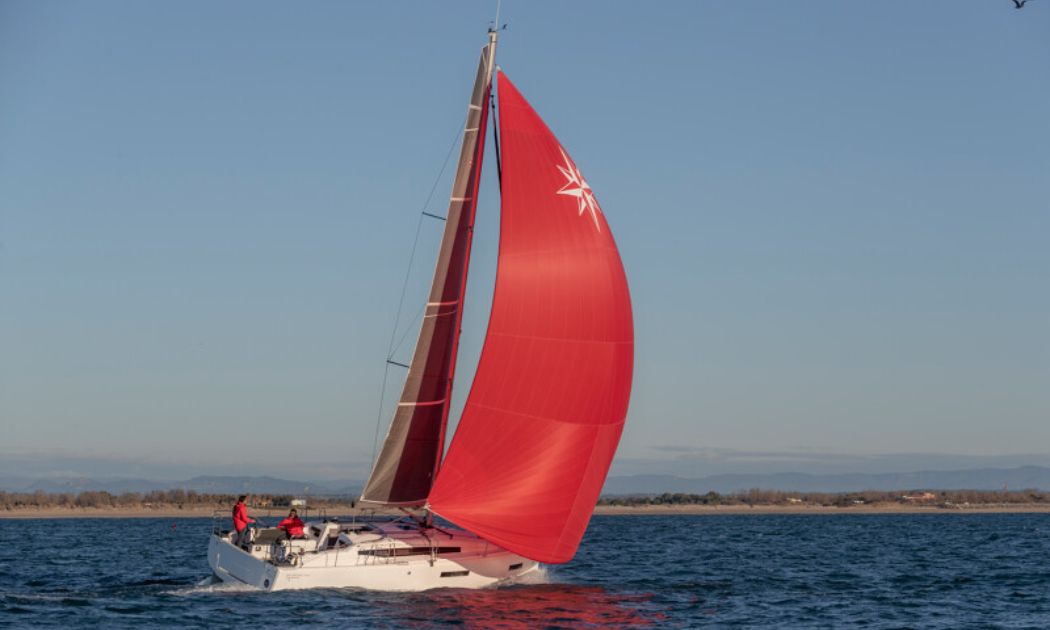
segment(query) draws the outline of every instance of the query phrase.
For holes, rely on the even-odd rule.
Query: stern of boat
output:
[[[225,533],[213,533],[210,537],[208,551],[208,561],[213,572],[223,582],[235,584],[242,584],[266,590],[271,590],[276,580],[277,567],[253,555],[232,543],[231,534]]]

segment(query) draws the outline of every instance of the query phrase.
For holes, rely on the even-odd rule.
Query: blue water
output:
[[[0,627],[105,627],[114,628],[263,626],[402,627],[461,625],[470,628],[616,627],[621,626],[696,627],[1031,628],[1050,628],[1050,514],[990,515],[938,514],[934,515],[720,516],[596,516],[574,562],[551,568],[531,583],[478,591],[442,590],[416,594],[392,594],[345,590],[264,593],[211,584],[205,553],[210,519],[144,519],[0,520]]]

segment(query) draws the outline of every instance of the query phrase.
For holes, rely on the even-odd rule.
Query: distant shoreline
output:
[[[220,517],[228,519],[232,509],[232,505],[197,505],[180,507],[175,505],[158,506],[151,508],[137,507],[69,507],[17,508],[6,510],[0,510],[0,519],[65,519],[88,518],[200,518]],[[348,504],[332,504],[309,510],[308,515],[312,517],[322,510],[327,514],[333,516],[398,515],[403,513],[395,510],[364,510],[352,507]],[[249,508],[249,516],[264,519],[267,524],[273,525],[288,513],[289,507],[280,508]]]
[[[854,505],[845,507],[816,505],[654,505],[629,506],[600,505],[594,510],[595,515],[758,515],[767,514],[771,515],[878,514],[971,514],[994,513],[1050,513],[1050,504],[985,504],[947,507],[936,505],[921,505],[894,503],[880,503],[882,504]]]
[[[1050,513],[1050,504],[989,504],[949,507],[888,503],[842,507],[814,505],[652,505],[630,506],[598,505],[593,513],[597,516],[616,515],[810,515],[939,514]],[[78,508],[74,507],[20,508],[0,511],[0,519],[66,519],[89,518],[156,518],[160,519],[207,518],[219,513],[225,519],[230,506],[197,506],[189,507],[161,506],[148,509],[140,507]],[[367,511],[347,505],[324,505],[324,511],[332,516],[398,515],[398,511]],[[265,519],[268,523],[284,515],[287,510],[280,508],[251,510],[251,514]]]

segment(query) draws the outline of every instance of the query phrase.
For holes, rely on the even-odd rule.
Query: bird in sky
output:
[[[1016,9],[1020,9],[1030,0],[1011,0],[1014,4]]]

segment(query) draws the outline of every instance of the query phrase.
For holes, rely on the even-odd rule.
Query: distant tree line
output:
[[[124,508],[176,507],[180,509],[185,507],[232,506],[238,495],[228,494],[199,493],[192,490],[175,489],[154,491],[146,493],[126,493],[114,494],[103,491],[86,491],[78,493],[51,493],[39,491],[28,493],[0,491],[0,509],[9,510],[32,508]],[[288,507],[295,496],[287,495],[253,494],[250,502],[253,507]],[[333,499],[318,499],[311,497],[310,502],[311,506],[323,506],[347,502]]]
[[[723,494],[714,491],[703,494],[679,493],[666,493],[652,495],[603,496],[597,504],[611,506],[657,506],[680,505],[741,506],[780,506],[801,505],[832,507],[846,507],[860,505],[908,504],[947,507],[993,505],[1050,504],[1050,493],[1030,489],[1013,491],[954,490],[950,491],[870,491],[839,493],[801,493],[753,488],[746,491]],[[86,491],[78,493],[50,493],[39,491],[28,493],[0,491],[0,510],[47,508],[165,508],[219,507],[232,506],[238,495],[202,493],[191,490],[175,489],[148,492],[114,494],[103,491]],[[282,494],[253,494],[250,503],[255,508],[287,508],[295,497]],[[348,498],[311,498],[309,502],[312,508],[348,504]]]
[[[711,491],[705,494],[667,493],[654,495],[603,496],[597,504],[612,506],[661,506],[668,505],[779,506],[802,505],[833,507],[847,507],[855,505],[902,504],[933,505],[944,507],[962,507],[970,505],[995,505],[1050,504],[1050,493],[1031,489],[1012,491],[955,490],[949,491],[870,491],[839,493],[789,492],[754,488],[749,490],[725,494]]]

